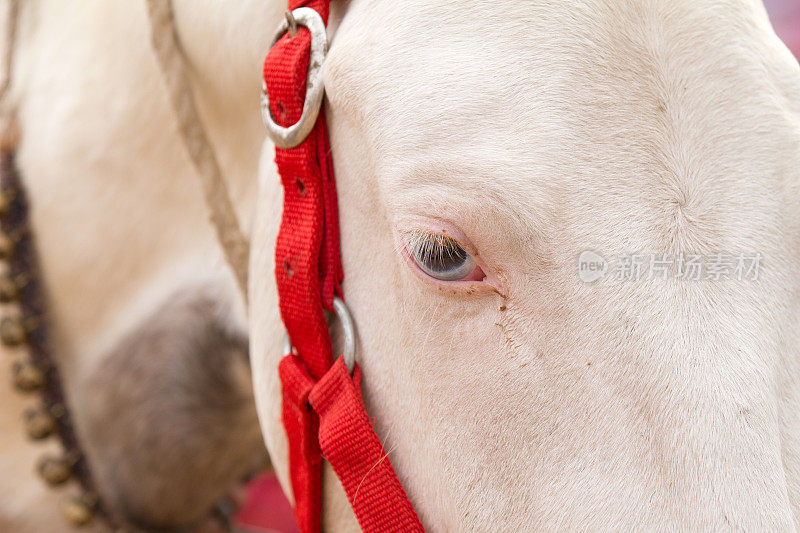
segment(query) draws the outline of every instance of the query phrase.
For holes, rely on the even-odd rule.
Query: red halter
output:
[[[289,442],[290,473],[295,502],[295,512],[301,532],[306,533],[320,531],[322,456],[330,463],[343,486],[361,528],[367,532],[400,531],[424,531],[420,522],[395,473],[365,410],[360,387],[360,370],[356,364],[351,377],[341,356],[335,362],[323,309],[332,310],[334,296],[342,297],[341,282],[343,277],[340,257],[337,200],[327,127],[323,108],[307,137],[294,147],[276,148],[276,161],[284,190],[283,215],[276,246],[276,275],[282,318],[296,355],[290,352],[280,361],[279,372],[283,390],[282,419]],[[267,120],[284,127],[301,122],[306,95],[312,44],[311,31],[299,26],[280,38],[267,55],[264,66],[264,78],[268,99]],[[311,8],[327,23],[330,0],[289,0],[288,9]],[[309,80],[308,91],[311,100],[312,84]],[[316,71],[322,65],[311,65]]]

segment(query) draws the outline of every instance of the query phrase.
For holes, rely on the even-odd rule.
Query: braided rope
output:
[[[184,144],[201,181],[213,225],[227,260],[233,270],[243,295],[247,298],[247,287],[249,244],[240,228],[219,164],[199,116],[187,74],[186,62],[175,29],[174,13],[171,0],[146,0],[151,30],[151,43],[161,68]]]

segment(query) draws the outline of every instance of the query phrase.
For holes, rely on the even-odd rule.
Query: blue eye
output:
[[[425,234],[414,238],[409,250],[412,258],[417,265],[424,273],[433,278],[442,281],[460,281],[469,278],[476,270],[477,266],[475,261],[463,247],[451,238],[439,235]]]

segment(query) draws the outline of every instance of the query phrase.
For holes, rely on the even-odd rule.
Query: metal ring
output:
[[[277,124],[271,114],[265,81],[262,85],[261,102],[262,119],[270,137],[276,146],[283,149],[293,148],[305,140],[315,125],[323,101],[324,91],[324,84],[322,68],[328,48],[328,40],[324,21],[314,9],[306,7],[294,9],[291,14],[297,24],[306,27],[311,33],[310,55],[306,87],[306,94],[301,117],[294,125],[283,127]],[[272,43],[271,49],[289,29],[289,21],[284,18],[279,25]]]
[[[346,304],[339,297],[333,297],[333,308],[343,333],[343,338],[344,346],[342,355],[346,368],[351,376],[353,373],[355,362],[355,327],[353,318]],[[292,354],[294,350],[287,332],[285,333],[283,343],[283,355]]]

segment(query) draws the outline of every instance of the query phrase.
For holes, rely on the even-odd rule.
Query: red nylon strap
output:
[[[320,531],[322,453],[326,456],[343,485],[362,529],[368,532],[399,531],[424,531],[394,471],[365,411],[360,389],[360,371],[351,379],[341,359],[334,364],[330,340],[323,309],[331,309],[334,294],[341,296],[342,269],[340,257],[337,200],[324,110],[307,139],[293,149],[276,149],[276,161],[284,190],[283,216],[276,244],[276,276],[282,319],[298,355],[287,355],[278,366],[283,392],[282,419],[289,443],[290,474],[295,501],[295,512],[300,530],[307,533]],[[295,36],[285,35],[270,51],[265,61],[264,74],[272,115],[281,126],[288,126],[300,119],[304,102],[311,36],[307,29],[299,27]],[[289,0],[289,10],[302,6],[314,8],[327,23],[329,0]]]
[[[336,473],[343,486],[360,525],[363,531],[372,532],[400,531],[405,532],[424,532],[423,528],[389,461],[388,456],[372,426],[363,404],[360,386],[360,370],[356,364],[352,379],[341,357],[336,360],[331,369],[315,386],[310,393],[309,399],[314,409],[320,416],[319,441],[322,451]]]
[[[307,139],[298,147],[291,149],[276,149],[276,161],[284,190],[284,210],[276,245],[276,273],[282,317],[290,338],[312,375],[318,380],[330,367],[333,360],[323,308],[331,309],[334,292],[340,293],[339,285],[342,277],[339,249],[338,214],[330,150],[324,113],[320,113],[320,117]],[[305,96],[311,37],[307,28],[299,27],[294,38],[287,34],[272,48],[265,61],[264,73],[272,115],[281,126],[291,125],[300,119]],[[289,1],[289,10],[305,5],[314,8],[327,22],[328,2],[317,0],[307,2]]]
[[[322,458],[318,440],[319,422],[318,416],[313,411],[307,399],[315,382],[305,369],[305,365],[295,355],[286,355],[279,364],[279,375],[281,380],[283,393],[282,412],[282,422],[288,438],[289,450],[290,474],[295,502],[295,513],[300,531],[304,533],[320,530],[321,490],[321,470]]]

